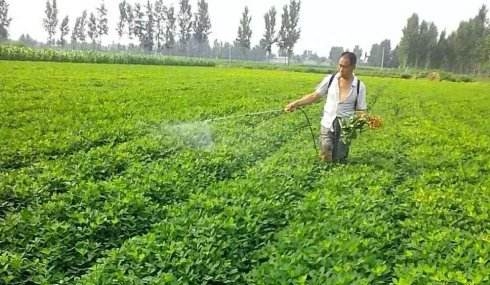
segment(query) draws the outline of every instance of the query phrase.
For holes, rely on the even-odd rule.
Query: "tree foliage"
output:
[[[251,23],[252,18],[249,14],[249,10],[247,6],[244,9],[238,30],[238,32],[237,37],[235,42],[237,46],[244,49],[249,50],[251,46],[251,38],[252,34]]]
[[[299,17],[301,5],[301,1],[291,0],[290,1],[289,5],[285,5],[283,8],[281,27],[279,32],[278,45],[280,49],[280,52],[288,57],[288,64],[289,60],[293,54],[294,47],[301,35],[301,31],[298,25],[299,23]]]
[[[48,44],[52,45],[56,42],[54,38],[56,33],[56,29],[58,24],[58,10],[56,0],[52,0],[52,2],[49,0],[46,2],[45,17],[43,20],[43,27],[48,34],[48,41],[47,39]]]
[[[260,47],[266,51],[269,58],[271,56],[272,52],[272,47],[277,41],[278,40],[275,29],[276,27],[276,15],[277,13],[275,7],[271,7],[268,12],[264,15],[265,27],[265,32],[260,42]]]
[[[0,41],[8,39],[9,34],[8,31],[9,26],[12,20],[9,16],[8,14],[9,10],[9,6],[8,2],[5,1],[7,0],[0,0]]]

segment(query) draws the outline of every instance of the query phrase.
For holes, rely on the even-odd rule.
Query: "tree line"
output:
[[[434,23],[423,20],[415,13],[408,18],[405,26],[402,30],[402,37],[399,44],[392,49],[391,41],[387,39],[372,45],[368,55],[367,51],[364,56],[367,65],[373,66],[401,68],[439,69],[461,73],[475,73],[490,72],[490,26],[487,7],[483,5],[479,10],[476,16],[466,21],[461,21],[457,29],[449,35],[444,30],[440,32]],[[336,59],[344,51],[343,47],[333,46],[330,52],[329,59]],[[362,55],[362,50],[357,46],[352,51],[358,55]]]
[[[231,44],[215,40],[211,46],[209,39],[212,29],[207,0],[197,0],[197,6],[194,10],[189,0],[179,0],[177,8],[165,5],[164,0],[155,0],[131,4],[127,0],[123,0],[118,4],[119,14],[115,29],[119,38],[119,46],[126,47],[120,43],[127,43],[127,46],[150,52],[179,54],[184,55],[203,55],[224,58],[228,57],[261,60],[273,58],[272,50],[274,46],[278,47],[280,56],[293,57],[298,60],[324,60],[311,51],[306,51],[301,55],[294,55],[294,47],[302,34],[299,24],[301,5],[301,0],[292,0],[282,8],[281,18],[277,20],[278,12],[273,6],[263,15],[264,31],[258,45],[252,45],[251,40],[253,31],[251,27],[252,17],[248,7],[244,7],[238,26],[236,39]],[[490,68],[490,29],[487,6],[483,5],[474,18],[460,22],[457,30],[448,35],[445,30],[440,32],[434,23],[424,20],[420,20],[417,14],[411,14],[402,30],[402,37],[398,45],[392,48],[391,41],[387,39],[372,45],[370,51],[363,51],[358,45],[351,50],[361,59],[361,63],[373,66],[387,67],[439,69],[464,73],[475,73],[488,72]],[[107,10],[103,2],[92,12],[85,10],[76,19],[71,27],[69,16],[60,17],[56,0],[47,0],[44,14],[43,27],[47,34],[47,45],[64,47],[70,45],[74,48],[89,45],[94,48],[101,48],[103,40],[109,33]],[[8,15],[9,5],[6,0],[0,0],[0,40],[8,39],[8,28],[12,20]],[[341,53],[349,49],[339,46],[332,46],[328,58],[335,63]],[[28,43],[35,41],[28,35],[22,35],[20,40]]]
[[[457,30],[448,35],[443,31],[439,34],[437,28],[434,23],[419,19],[418,14],[413,14],[407,21],[407,23],[403,30],[403,36],[400,43],[398,58],[402,67],[428,68],[446,69],[462,73],[475,72],[473,73],[480,73],[486,64],[488,69],[490,57],[490,29],[487,6],[483,5],[478,12],[476,16],[466,21],[461,21]]]
[[[124,0],[119,3],[119,16],[115,28],[119,38],[119,43],[126,42],[130,45],[136,40],[138,48],[148,52],[155,52],[178,51],[183,54],[190,54],[209,55],[211,51],[217,55],[228,56],[232,51],[234,56],[239,55],[246,57],[255,54],[259,57],[271,57],[274,44],[278,46],[281,54],[290,58],[293,54],[294,47],[299,39],[301,32],[298,26],[301,4],[300,0],[290,0],[289,5],[284,5],[280,29],[277,31],[276,18],[277,13],[275,7],[271,7],[269,11],[264,15],[265,31],[259,45],[252,47],[251,41],[252,33],[251,23],[252,19],[248,7],[244,7],[237,33],[237,39],[231,44],[215,41],[212,48],[209,42],[212,25],[206,0],[198,0],[195,12],[189,0],[179,0],[177,9],[172,6],[166,6],[163,0],[147,1],[143,4],[139,2],[132,4]],[[75,19],[74,26],[70,28],[68,15],[59,23],[59,13],[56,0],[47,0],[43,27],[47,34],[47,45],[64,47],[70,44],[74,47],[78,45],[91,44],[94,48],[101,47],[102,40],[109,33],[107,14],[107,9],[102,1],[95,13],[84,10],[80,16]],[[32,40],[27,35],[23,35],[23,40]],[[71,30],[71,42],[67,41],[69,34]]]

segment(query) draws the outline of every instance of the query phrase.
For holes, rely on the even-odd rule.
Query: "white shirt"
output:
[[[355,115],[355,111],[363,111],[367,109],[366,96],[366,87],[362,81],[359,90],[359,95],[357,95],[357,89],[358,79],[354,74],[354,76],[349,94],[343,102],[340,102],[340,92],[339,83],[340,73],[333,75],[327,75],[317,87],[316,90],[321,96],[326,98],[321,124],[324,127],[333,131],[333,127],[332,124],[336,117],[349,117]],[[335,76],[329,89],[328,86],[331,76]]]

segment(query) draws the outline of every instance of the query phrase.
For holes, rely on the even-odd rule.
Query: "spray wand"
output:
[[[263,111],[259,112],[249,113],[241,115],[233,115],[215,118],[210,119],[203,121],[206,123],[222,121],[227,120],[231,120],[241,118],[261,115],[270,114],[276,114],[280,115],[286,112],[282,109],[274,109],[272,110]],[[312,137],[313,147],[316,152],[318,152],[318,148],[317,146],[315,137],[311,122],[306,112],[303,108],[299,108],[306,120]]]
[[[204,121],[205,123],[221,121],[227,120],[231,120],[246,117],[257,116],[259,115],[272,114],[276,113],[279,114],[285,111],[279,109],[277,110],[271,110],[259,112],[249,113],[241,115],[233,115],[221,117],[210,119]]]

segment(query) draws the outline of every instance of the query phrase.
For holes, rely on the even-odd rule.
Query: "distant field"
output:
[[[403,284],[490,284],[490,121],[488,117],[490,83],[461,83],[364,77],[372,112],[384,118],[384,128],[363,133],[353,144],[349,163],[342,165],[324,165],[318,161],[303,114],[270,114],[205,123],[206,119],[280,109],[290,100],[311,91],[324,75],[293,72],[209,67],[181,67],[0,61],[0,284]],[[307,109],[318,133],[321,104]]]
[[[255,61],[219,59],[212,57],[189,57],[166,55],[158,53],[145,53],[118,51],[78,50],[43,48],[33,48],[15,45],[0,44],[0,60],[29,61],[54,62],[83,63],[114,64],[162,65],[175,66],[186,66],[229,67],[251,69],[278,70],[312,73],[332,73],[337,66],[311,65],[299,64],[295,63],[287,64],[276,64],[264,61]],[[433,70],[417,69],[412,68],[407,70],[395,68],[385,68],[381,69],[378,67],[359,65],[356,72],[362,76],[400,78],[409,78],[426,79]],[[490,80],[489,74],[481,74],[477,76],[469,75],[458,75],[440,70],[436,72],[441,81],[459,82],[488,81]]]

